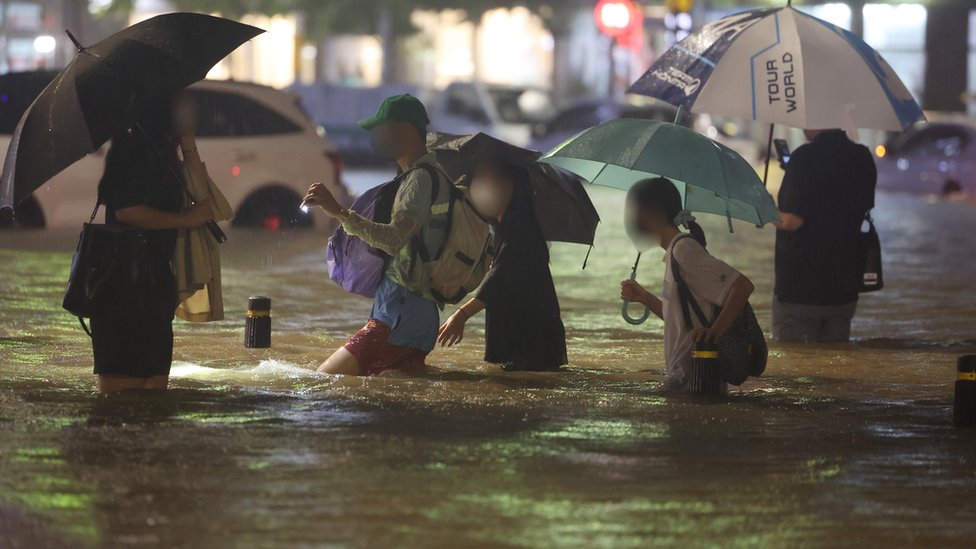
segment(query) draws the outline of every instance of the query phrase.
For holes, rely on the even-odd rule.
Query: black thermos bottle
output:
[[[955,383],[954,412],[954,424],[959,427],[976,427],[976,355],[963,355],[957,359],[957,379]]]
[[[263,296],[251,296],[248,301],[247,315],[245,329],[245,339],[244,343],[246,348],[267,348],[271,347],[271,299]]]
[[[690,385],[691,392],[699,394],[717,396],[722,394],[722,381],[719,363],[719,353],[715,344],[697,343],[692,353],[692,365]]]

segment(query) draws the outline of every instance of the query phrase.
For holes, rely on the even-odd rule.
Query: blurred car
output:
[[[768,137],[768,125],[754,121],[707,114],[700,114],[695,116],[692,126],[696,131],[734,150],[749,162],[757,165],[765,160],[766,148]],[[784,128],[779,128],[779,132],[793,133],[794,141],[802,139],[802,131],[798,130],[794,132]]]
[[[253,226],[270,228],[328,226],[328,221],[321,212],[303,213],[298,207],[309,183],[323,181],[341,201],[349,202],[348,194],[341,181],[343,163],[333,144],[319,134],[318,126],[308,118],[293,95],[261,85],[226,81],[202,81],[188,88],[199,104],[198,147],[210,174],[235,209],[234,226]],[[89,217],[94,204],[109,143],[53,178],[17,207],[17,227],[77,227]],[[0,150],[6,151],[13,131],[24,110],[56,73],[36,72],[0,76]]]
[[[530,148],[544,152],[549,151],[582,131],[595,125],[620,118],[638,118],[673,122],[678,109],[666,103],[645,98],[630,97],[622,100],[606,98],[582,100],[567,107],[546,122],[536,124],[533,130],[533,137]]]
[[[525,146],[531,141],[532,127],[554,115],[553,99],[548,91],[527,87],[498,85],[475,82],[454,82],[438,94],[430,107],[431,130],[457,134],[486,133],[519,146]]]
[[[880,189],[926,194],[938,194],[947,195],[962,192],[970,194],[976,192],[976,127],[970,124],[954,122],[931,122],[914,125],[888,142],[875,148],[878,171],[878,185]]]
[[[417,88],[396,84],[384,84],[374,87],[358,87],[322,82],[315,82],[308,84],[294,84],[287,90],[297,94],[305,111],[324,129],[326,137],[335,144],[347,166],[364,166],[381,165],[388,166],[389,162],[376,156],[370,144],[370,134],[357,125],[359,121],[374,114],[377,108],[386,97],[408,93],[419,95]]]

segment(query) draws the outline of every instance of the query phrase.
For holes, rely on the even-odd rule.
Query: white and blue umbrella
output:
[[[718,20],[689,35],[659,58],[628,91],[660,99],[689,111],[736,117],[807,129],[843,128],[849,131],[864,128],[898,131],[924,118],[921,109],[903,83],[880,54],[851,32],[787,6],[783,8],[761,9],[739,13]]]

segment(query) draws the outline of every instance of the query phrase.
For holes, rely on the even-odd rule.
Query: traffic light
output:
[[[594,19],[598,29],[605,35],[616,39],[618,45],[631,49],[640,49],[643,33],[643,15],[637,4],[632,0],[599,0],[594,9]]]

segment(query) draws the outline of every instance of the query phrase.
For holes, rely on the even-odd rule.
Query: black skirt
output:
[[[141,285],[121,285],[111,298],[102,303],[91,319],[92,342],[94,354],[94,373],[102,375],[117,375],[139,378],[145,378],[169,374],[172,361],[173,347],[173,336],[172,323],[176,307],[176,282],[170,266],[166,263],[152,267],[152,275]]]
[[[514,363],[525,369],[553,369],[568,363],[564,327],[561,320],[559,304],[549,266],[549,256],[547,244],[533,217],[526,211],[512,210],[501,227],[496,227],[496,255],[491,268],[476,296],[486,304],[485,361],[491,363]]]
[[[567,363],[567,353],[564,328],[558,312],[537,311],[527,308],[491,308],[486,311],[486,326],[485,331],[486,345],[484,361],[495,364],[512,363],[527,369],[554,369]]]

